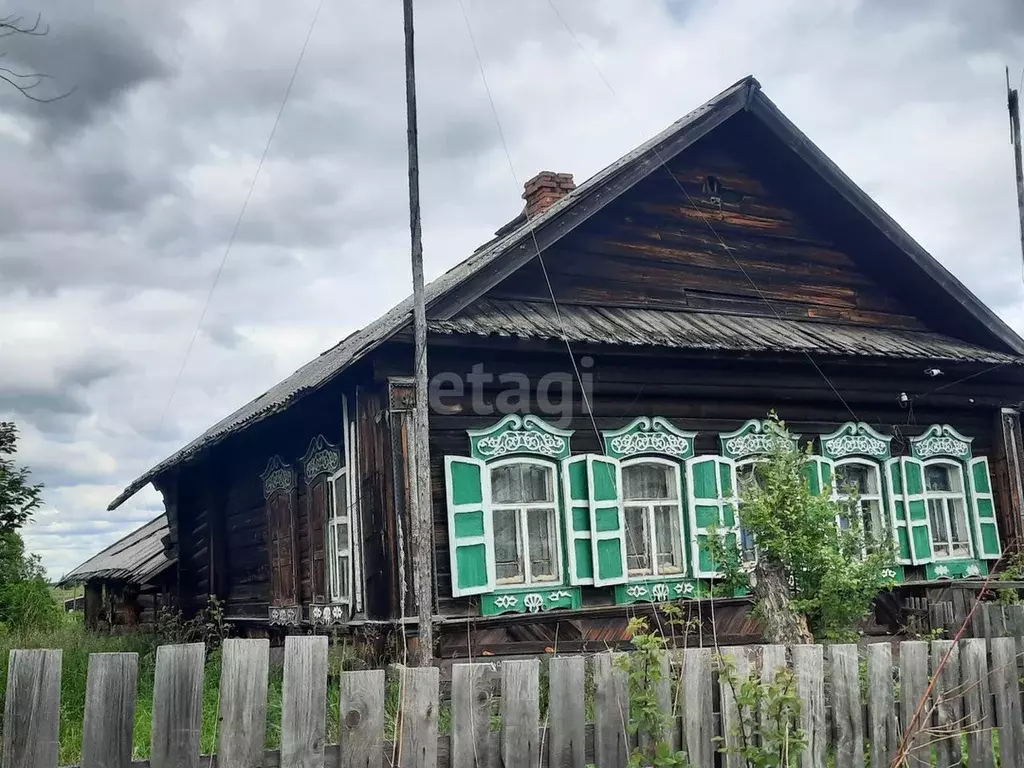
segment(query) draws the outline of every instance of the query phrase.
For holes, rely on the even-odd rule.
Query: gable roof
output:
[[[164,544],[164,538],[169,535],[168,517],[164,514],[147,523],[103,550],[74,569],[61,580],[60,585],[77,584],[92,580],[113,581],[123,581],[134,584],[144,584],[176,562],[175,558],[168,557]]]
[[[763,93],[757,80],[748,75],[596,174],[540,215],[507,232],[504,226],[500,235],[425,287],[428,318],[437,324],[431,328],[445,332],[444,323],[555,242],[569,233],[630,188],[734,115],[746,110],[759,119],[867,220],[904,253],[921,272],[960,305],[987,332],[994,344],[1015,355],[1024,355],[1024,341],[925,250],[821,152]],[[113,510],[157,476],[243,428],[289,407],[296,399],[324,385],[412,322],[411,296],[362,329],[355,332],[281,382],[211,427],[203,434],[132,482],[107,508]]]

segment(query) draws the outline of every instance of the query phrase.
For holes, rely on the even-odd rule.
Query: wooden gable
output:
[[[729,313],[883,327],[951,332],[926,322],[925,297],[893,273],[847,231],[831,228],[796,190],[782,163],[758,162],[744,146],[751,126],[738,117],[671,160],[546,251],[544,261],[559,304]],[[539,262],[535,258],[489,291],[486,298],[551,303],[550,293]]]

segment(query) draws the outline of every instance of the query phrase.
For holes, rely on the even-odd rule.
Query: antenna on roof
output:
[[[414,594],[418,612],[418,645],[417,662],[419,666],[432,666],[433,637],[432,624],[433,594],[431,484],[429,452],[427,356],[423,260],[419,193],[418,138],[414,53],[413,0],[403,0],[404,22],[409,198],[413,292],[415,402],[413,425],[413,485],[410,508],[411,548]],[[404,602],[404,593],[399,599]]]
[[[1010,87],[1009,69],[1007,65],[1006,70],[1006,82],[1011,131],[1011,140],[1014,150],[1017,195],[1021,237],[1022,259],[1024,259],[1024,168],[1021,151],[1021,132],[1019,98],[1018,90]]]

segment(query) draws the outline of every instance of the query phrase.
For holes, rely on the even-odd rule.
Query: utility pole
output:
[[[1022,253],[1024,259],[1024,169],[1021,151],[1021,131],[1019,101],[1019,95],[1017,90],[1010,87],[1010,77],[1009,70],[1007,66],[1006,74],[1008,101],[1008,109],[1010,117],[1011,131],[1011,140],[1013,145],[1016,175],[1016,184],[1020,225],[1020,230]]]
[[[414,51],[413,0],[403,0],[405,51],[409,197],[413,289],[415,404],[413,424],[413,477],[410,512],[411,546],[414,592],[418,613],[418,647],[417,662],[419,666],[432,666],[433,636],[432,618],[433,598],[431,483],[429,451],[427,359],[423,259],[419,193],[418,140]]]

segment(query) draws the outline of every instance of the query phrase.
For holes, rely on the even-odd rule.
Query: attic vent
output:
[[[720,194],[720,185],[719,180],[715,175],[710,175],[705,177],[702,188],[702,192],[706,195],[717,196]]]

